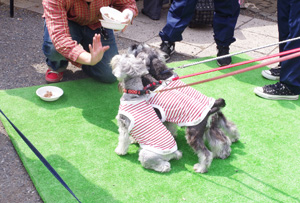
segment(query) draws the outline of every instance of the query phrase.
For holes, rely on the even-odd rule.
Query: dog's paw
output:
[[[159,166],[159,167],[155,169],[156,171],[161,172],[163,173],[168,172],[171,170],[171,164],[168,162],[164,162],[160,165]]]
[[[119,155],[126,155],[127,154],[127,150],[125,150],[118,146],[115,150],[115,153]]]
[[[211,150],[213,153],[213,157],[215,158],[226,159],[229,155],[230,157],[231,150],[230,145],[231,147],[231,140],[226,136],[224,137],[227,139],[223,140],[217,140],[214,142],[215,144],[211,146]]]
[[[174,152],[175,156],[175,159],[178,160],[182,158],[182,152],[178,150]]]
[[[218,157],[216,158],[225,159],[230,156],[231,152],[231,148],[230,147],[228,148],[225,149],[225,148],[216,156]]]
[[[208,171],[207,167],[204,166],[199,163],[195,164],[193,168],[195,172],[200,173],[206,173]]]
[[[232,143],[234,143],[238,141],[240,137],[239,132],[236,130],[232,130],[228,135],[228,136]]]

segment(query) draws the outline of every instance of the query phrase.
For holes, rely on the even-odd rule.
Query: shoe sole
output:
[[[221,65],[217,60],[217,65],[220,67],[230,65],[233,63],[230,63],[226,65]]]
[[[47,83],[48,84],[53,83],[57,83],[61,81],[62,81],[63,78],[62,78],[59,80],[53,80],[53,81],[45,78],[45,79]]]
[[[268,73],[268,70],[263,70],[261,73],[264,78],[271,80],[275,80],[275,81],[280,79],[280,77],[278,76],[274,76]]]
[[[174,49],[170,54],[170,55],[165,54],[167,55],[165,56],[169,56],[166,58],[165,57],[165,61],[168,61],[171,57],[171,56],[175,51]]]
[[[259,96],[266,99],[277,100],[298,100],[299,96],[300,95],[289,95],[291,96],[283,95],[273,95],[267,94],[263,92],[262,93],[262,89],[261,87],[257,87],[254,89],[254,93]]]

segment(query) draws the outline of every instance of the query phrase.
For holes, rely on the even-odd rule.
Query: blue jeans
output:
[[[116,81],[116,77],[112,73],[112,69],[110,65],[110,62],[113,57],[118,54],[118,51],[113,31],[109,29],[105,29],[109,37],[105,41],[101,35],[101,41],[103,46],[109,46],[110,48],[105,52],[103,57],[101,61],[94,66],[86,65],[82,65],[82,68],[85,73],[95,79],[101,82],[108,83],[112,83]],[[49,67],[53,70],[58,72],[62,72],[67,68],[68,64],[68,60],[63,56],[57,52],[50,38],[46,24],[44,24],[44,30],[43,45],[42,49],[46,57],[46,62]],[[94,35],[100,33],[100,28],[93,30],[86,26],[81,26],[75,22],[69,21],[68,23],[70,32],[72,39],[76,41],[83,46],[84,50],[89,51],[88,45],[92,43]]]
[[[213,22],[214,38],[215,41],[218,46],[228,46],[235,41],[234,34],[234,30],[236,25],[240,10],[240,6],[238,0],[214,0],[214,4],[215,10]],[[194,14],[197,0],[173,0],[167,16],[167,23],[159,34],[162,40],[172,42],[181,41],[183,32],[188,25],[192,18]]]
[[[300,36],[300,0],[278,0],[278,20],[279,36],[279,40],[292,39]],[[296,94],[300,94],[300,57],[299,57],[281,62],[280,78],[280,82],[286,85],[292,92]],[[280,46],[280,51],[285,51],[300,47],[300,40],[296,40],[294,41],[288,42]]]

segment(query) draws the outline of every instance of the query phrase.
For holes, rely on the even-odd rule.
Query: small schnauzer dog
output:
[[[171,166],[168,160],[175,159],[179,159],[182,157],[182,153],[177,150],[177,145],[174,138],[171,134],[159,119],[151,105],[146,102],[148,96],[141,91],[144,87],[142,83],[142,76],[149,73],[148,72],[147,68],[143,61],[130,54],[126,54],[122,55],[117,55],[112,59],[111,64],[113,70],[113,74],[116,76],[124,90],[124,92],[120,100],[119,111],[117,117],[119,129],[119,141],[115,151],[119,155],[125,155],[131,142],[130,136],[140,145],[139,156],[138,160],[140,161],[143,167],[160,172],[167,172],[171,170]]]
[[[187,87],[175,89],[160,93],[152,94],[147,98],[147,102],[151,104],[157,115],[173,135],[176,136],[177,130],[177,125],[186,127],[186,138],[188,143],[193,149],[198,156],[200,162],[194,165],[195,172],[203,173],[207,172],[213,158],[218,158],[225,159],[230,155],[232,142],[236,142],[239,138],[239,134],[234,123],[227,120],[223,113],[221,112],[221,108],[225,107],[225,103],[224,99],[215,99],[207,97],[191,87]],[[158,50],[152,48],[145,44],[132,45],[128,50],[128,54],[134,55],[137,60],[142,60],[146,66],[149,73],[142,76],[144,91],[151,91],[177,87],[186,84],[179,80],[171,80],[177,76],[172,70],[167,67],[162,53]],[[210,150],[204,145],[207,140]]]

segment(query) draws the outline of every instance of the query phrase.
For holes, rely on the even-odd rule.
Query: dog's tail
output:
[[[216,112],[220,111],[220,109],[226,106],[225,100],[221,98],[220,98],[216,100],[214,104],[209,113],[212,114],[216,113]]]

